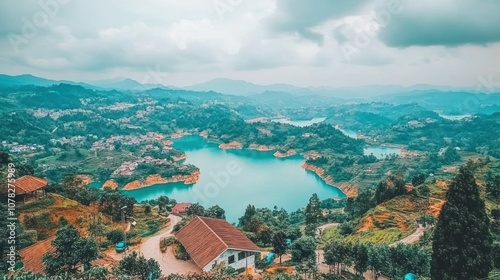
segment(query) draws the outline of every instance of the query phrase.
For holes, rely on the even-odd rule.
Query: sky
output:
[[[0,73],[15,75],[26,73],[52,79],[82,81],[100,80],[118,77],[128,77],[143,83],[183,86],[195,84],[216,78],[240,79],[259,84],[285,83],[300,86],[324,86],[403,85],[428,84],[461,87],[475,87],[485,83],[500,87],[500,1],[496,0],[334,0],[108,0],[26,0],[20,1],[0,0]]]

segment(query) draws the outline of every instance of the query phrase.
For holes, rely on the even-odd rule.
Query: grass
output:
[[[17,210],[22,211],[26,211],[36,209],[38,208],[39,209],[43,208],[48,207],[54,204],[55,200],[52,196],[45,196],[45,197],[37,201],[32,202],[27,204],[22,204],[18,206],[17,205]]]

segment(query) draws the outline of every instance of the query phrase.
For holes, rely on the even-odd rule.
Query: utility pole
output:
[[[123,232],[123,237],[125,245],[124,251],[124,255],[126,255],[126,253],[128,246],[126,236],[127,225],[125,223],[125,215],[124,211],[127,207],[126,205],[122,207],[121,208],[121,219],[124,227]]]

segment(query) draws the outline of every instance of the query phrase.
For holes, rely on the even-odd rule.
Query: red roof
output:
[[[172,213],[175,214],[179,214],[185,212],[191,205],[191,203],[177,203],[172,209]]]
[[[16,187],[16,194],[23,194],[32,192],[40,189],[46,186],[47,186],[48,182],[45,178],[40,178],[28,175],[26,175],[15,180],[15,181],[16,182],[12,184]]]
[[[187,252],[193,260],[200,268],[204,267],[221,254],[228,249],[259,252],[260,248],[251,241],[246,235],[224,220],[195,216],[191,221],[178,232],[175,235],[179,242],[183,245]]]
[[[54,249],[51,244],[54,238],[50,238],[45,240],[44,240],[22,249],[18,252],[21,258],[24,265],[24,270],[29,271],[35,273],[44,274],[43,256],[48,252],[54,252]]]

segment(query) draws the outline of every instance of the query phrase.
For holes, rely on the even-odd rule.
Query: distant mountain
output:
[[[488,94],[480,93],[457,91],[442,91],[433,89],[431,90],[417,90],[382,96],[376,98],[377,101],[385,102],[395,104],[402,104],[415,103],[425,108],[451,114],[464,114],[462,113],[474,114],[479,113],[488,114],[496,112],[500,109],[500,92]]]
[[[42,78],[27,74],[15,76],[6,75],[0,74],[0,86],[6,87],[17,86],[30,85],[46,87],[63,83],[66,84],[82,86],[89,89],[100,90],[106,89],[125,90],[146,90],[156,88],[171,89],[175,89],[175,87],[169,87],[159,84],[142,84],[132,79],[119,77],[111,79],[94,81],[77,82],[65,80],[54,80]]]
[[[54,80],[51,80],[42,78],[27,74],[15,76],[12,76],[0,74],[0,85],[5,86],[16,86],[27,85],[46,86],[50,86],[54,84],[58,84],[58,82]]]
[[[89,81],[86,83],[98,86],[102,88],[108,89],[123,90],[129,90],[133,91],[138,90],[138,91],[143,90],[147,90],[156,88],[167,89],[176,89],[176,87],[170,86],[166,86],[159,84],[143,84],[135,80],[129,78],[117,77],[119,78],[107,79],[108,80]]]
[[[262,93],[267,91],[272,92],[283,92],[294,93],[299,90],[303,90],[304,89],[295,86],[283,84],[265,85],[257,85],[246,81],[240,80],[234,80],[222,78],[212,80],[191,86],[184,87],[184,89],[196,91],[213,91],[225,94],[238,95],[248,96],[249,95]]]
[[[315,95],[353,100],[378,100],[380,96],[423,90],[454,91],[467,91],[472,92],[476,89],[470,88],[457,88],[446,86],[438,86],[422,84],[407,87],[396,85],[374,85],[355,87],[340,87],[338,88],[325,86],[315,87],[301,87],[285,84],[259,85],[242,80],[235,80],[223,78],[218,78],[206,82],[190,86],[184,87],[184,89],[196,91],[213,91],[225,94],[248,96],[268,92],[283,92],[295,95]]]
[[[0,74],[0,86],[5,87],[14,87],[27,85],[31,85],[45,87],[61,84],[61,83],[73,85],[77,85],[82,86],[89,89],[102,89],[98,87],[93,85],[80,82],[76,82],[64,80],[54,80],[37,77],[32,75],[26,74],[15,76]]]

